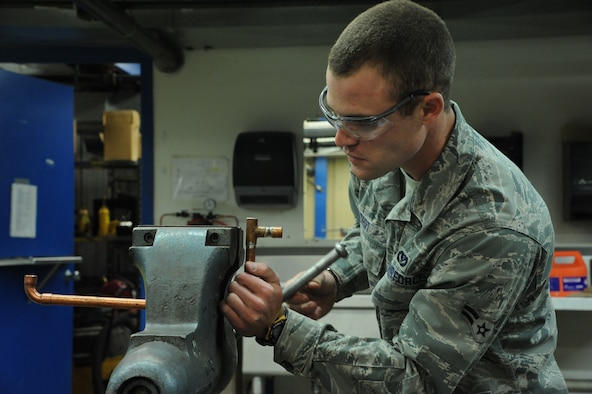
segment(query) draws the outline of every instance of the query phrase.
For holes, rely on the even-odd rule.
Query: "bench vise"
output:
[[[234,227],[213,227],[185,226],[181,227],[139,227],[134,229],[130,254],[133,262],[141,272],[145,284],[146,298],[146,322],[144,331],[132,334],[127,352],[111,375],[106,392],[111,394],[158,393],[220,393],[231,380],[237,365],[237,344],[233,329],[219,311],[219,303],[224,296],[227,285],[244,260],[244,249],[242,245],[242,229]]]
[[[234,274],[244,264],[243,230],[238,227],[215,226],[140,226],[133,229],[130,251],[131,260],[143,277],[146,299],[39,293],[36,288],[37,275],[24,275],[24,290],[30,300],[41,305],[65,305],[83,307],[109,307],[119,309],[145,309],[146,322],[144,330],[131,335],[127,352],[112,373],[106,390],[106,394],[175,394],[218,393],[224,390],[234,375],[238,361],[237,336],[229,323],[221,314],[219,304],[226,294],[227,288]],[[246,239],[247,258],[255,261],[257,237],[282,237],[282,227],[260,227],[256,218],[247,218]]]

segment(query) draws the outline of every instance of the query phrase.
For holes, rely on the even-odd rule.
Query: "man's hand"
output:
[[[263,337],[271,323],[283,313],[282,304],[282,293],[280,281],[277,275],[266,263],[245,262],[245,272],[240,273],[229,286],[227,298],[221,302],[221,310],[239,335],[249,337],[254,336]]]
[[[292,309],[315,320],[320,318],[327,314],[332,308],[336,299],[337,286],[334,277],[326,270],[325,270],[309,282],[290,299],[287,301],[291,309]],[[286,282],[286,286],[301,274],[301,273]]]

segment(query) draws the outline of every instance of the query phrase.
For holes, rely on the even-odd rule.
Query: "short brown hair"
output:
[[[455,66],[455,48],[451,35],[442,19],[431,10],[407,0],[391,0],[376,5],[357,16],[343,31],[329,53],[328,65],[331,72],[340,77],[350,76],[365,65],[377,68],[383,77],[391,83],[393,100],[397,102],[417,90],[439,91],[444,98],[446,110],[450,108],[450,92]],[[408,114],[414,106],[406,106],[402,112]]]

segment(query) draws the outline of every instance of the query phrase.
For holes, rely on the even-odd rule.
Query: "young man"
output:
[[[350,256],[335,263],[290,300],[290,311],[283,308],[279,278],[266,264],[249,262],[231,285],[221,309],[240,335],[255,336],[260,343],[274,345],[274,359],[292,373],[317,379],[329,391],[346,393],[499,392],[568,392],[553,355],[557,338],[556,320],[549,292],[548,279],[554,247],[554,232],[546,204],[519,169],[467,124],[459,108],[449,97],[455,62],[454,44],[444,22],[432,11],[406,0],[384,2],[359,15],[342,33],[330,53],[325,86],[319,100],[321,110],[337,130],[335,140],[347,156],[351,167],[350,200],[357,222],[342,241]],[[370,287],[382,338],[361,338],[342,335],[332,327],[313,320],[324,316],[338,300]]]

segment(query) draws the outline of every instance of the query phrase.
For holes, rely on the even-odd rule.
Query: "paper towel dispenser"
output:
[[[297,200],[297,161],[295,136],[292,132],[272,131],[248,131],[239,134],[235,142],[233,158],[233,185],[237,205],[244,207],[291,207],[295,205]]]
[[[588,221],[592,219],[592,124],[580,124],[572,123],[562,127],[562,137],[563,153],[562,157],[563,167],[563,217],[565,221],[584,220]]]

